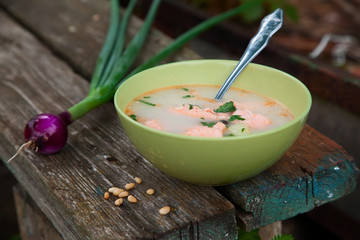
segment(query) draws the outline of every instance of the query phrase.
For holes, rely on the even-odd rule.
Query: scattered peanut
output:
[[[120,188],[114,187],[110,188],[108,190],[109,193],[113,193],[114,189],[115,190]]]
[[[135,183],[129,183],[125,185],[125,189],[129,190],[130,189],[134,188],[135,187]]]
[[[146,190],[146,194],[150,195],[154,194],[154,189],[151,188]]]
[[[120,198],[116,200],[115,203],[116,206],[120,206],[123,202],[123,198]]]
[[[107,199],[105,200],[109,199],[110,195],[109,192],[105,192],[104,195],[104,199]]]
[[[127,198],[128,201],[132,203],[136,203],[138,201],[133,195],[129,195]]]
[[[141,184],[142,183],[142,179],[138,177],[135,177],[135,181],[137,184]]]
[[[125,197],[129,196],[129,192],[127,191],[123,191],[119,193],[118,196],[119,197]]]
[[[113,191],[113,195],[117,196],[122,192],[124,192],[124,190],[119,188],[118,188]]]
[[[160,209],[159,208],[159,212],[161,215],[165,215],[169,213],[171,209],[169,206],[166,206],[164,207]]]

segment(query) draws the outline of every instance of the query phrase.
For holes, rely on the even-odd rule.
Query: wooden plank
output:
[[[304,211],[308,211],[318,204],[323,204],[338,198],[353,191],[358,171],[354,164],[354,159],[345,152],[341,147],[307,125],[293,148],[275,165],[267,171],[251,180],[217,189],[235,203],[239,210],[238,219],[244,228],[248,230],[269,224],[274,221],[286,219]],[[45,14],[40,11],[36,14],[32,14],[19,10],[22,3],[27,5],[26,1],[17,0],[10,3],[0,0],[8,10],[29,27],[36,29],[36,34],[53,48],[59,50],[62,56],[70,58],[72,53],[66,52],[66,44],[72,44],[64,32],[58,32],[57,27],[50,35],[46,30],[45,24],[32,19],[34,15],[43,19],[47,17],[47,13],[59,8],[59,6],[39,0],[43,9],[48,9]],[[79,20],[77,16],[72,19],[73,24],[80,25],[76,21],[86,23],[90,17],[91,13],[98,12],[98,6],[92,1],[87,1],[89,8],[93,9],[85,20]],[[62,19],[55,19],[51,18],[45,23],[51,25],[64,24]],[[91,33],[95,31],[88,31],[81,34],[78,38],[89,39],[95,38]],[[78,47],[84,52],[88,52],[94,49],[84,44]],[[331,183],[331,179],[337,181],[333,190],[323,185]],[[78,69],[81,63],[74,60],[74,69]],[[316,186],[316,195],[312,195],[313,186]],[[83,71],[91,73],[90,63],[88,69]],[[95,145],[93,140],[89,146]],[[161,36],[158,41],[164,41]],[[37,5],[35,0],[31,3]],[[342,171],[335,170],[339,167]],[[191,58],[190,53],[186,56]],[[283,209],[285,211],[274,211]]]
[[[21,240],[47,240],[49,239],[54,240],[61,240],[63,239],[48,219],[41,211],[33,200],[20,185],[16,185],[13,189],[14,200],[18,218]]]
[[[54,227],[52,223],[48,219],[41,211],[34,200],[33,200],[22,186],[19,184],[15,186],[14,185],[13,190],[14,196],[19,223],[20,232],[22,240],[59,240],[63,239]],[[260,239],[264,240],[268,240],[272,239],[276,236],[281,235],[282,231],[282,225],[281,220],[273,223],[259,229],[259,235]]]
[[[230,239],[236,239],[236,227],[234,206],[211,187],[201,187],[174,180],[161,173],[137,153],[122,130],[112,104],[109,103],[87,115],[80,121],[74,123],[69,127],[69,143],[58,155],[42,156],[27,150],[19,155],[8,167],[53,224],[59,233],[66,239],[154,239],[198,238],[202,239],[219,238],[226,236]],[[24,141],[22,135],[24,123],[31,117],[40,112],[59,112],[83,98],[87,94],[88,83],[78,75],[64,62],[60,60],[31,35],[1,12],[0,17],[1,24],[0,35],[1,46],[0,51],[0,128],[3,132],[0,136],[0,155],[3,160],[8,159]],[[112,186],[123,186],[137,176],[142,177],[144,182],[131,192],[140,200],[136,205],[127,203],[117,208],[112,202],[103,200],[103,192]],[[173,209],[169,215],[161,216],[158,212],[159,208],[169,204]],[[156,194],[150,197],[144,194],[147,187],[155,187]]]
[[[354,191],[357,183],[359,172],[355,164],[355,160],[349,155],[337,144],[317,131],[306,125],[299,137],[289,151],[274,165],[264,172],[249,180],[218,188],[220,192],[232,200],[239,210],[238,215],[239,220],[243,223],[245,229],[250,230],[260,226],[264,226],[278,220],[284,220],[301,213],[307,212],[321,205],[340,198]]]
[[[39,38],[54,51],[57,55],[62,57],[65,61],[73,67],[75,71],[81,73],[85,78],[90,79],[98,53],[104,41],[108,25],[108,16],[109,6],[108,2],[104,0],[100,1],[89,0],[85,1],[78,0],[74,1],[67,0],[50,2],[45,0],[37,0],[33,1],[19,0],[12,1],[0,0],[0,5],[23,25]],[[136,60],[135,65],[144,61],[155,54],[170,42],[171,38],[154,29],[147,40],[147,44],[143,47],[142,52]],[[188,59],[201,59],[198,55],[186,48],[183,48],[176,54],[168,58],[166,62],[178,61]],[[128,30],[128,39],[132,38],[141,26],[142,22],[139,18],[134,17]]]

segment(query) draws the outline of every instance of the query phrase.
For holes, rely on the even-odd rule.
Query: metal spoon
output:
[[[264,49],[272,35],[281,28],[283,21],[283,13],[282,9],[277,9],[272,13],[263,18],[258,32],[251,40],[239,62],[219,90],[215,98],[217,100],[221,100],[224,95],[241,72],[260,52]]]

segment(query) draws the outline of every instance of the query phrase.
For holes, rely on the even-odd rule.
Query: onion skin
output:
[[[67,123],[65,119],[61,115],[56,115],[47,113],[43,113],[36,116],[29,120],[26,125],[24,131],[24,136],[26,141],[31,143],[31,147],[37,152],[43,154],[52,154],[58,152],[66,145],[68,133],[67,128]]]

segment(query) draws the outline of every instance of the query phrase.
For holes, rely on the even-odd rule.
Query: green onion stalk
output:
[[[223,21],[237,15],[250,9],[264,0],[259,0],[249,1],[235,8],[204,21],[181,35],[154,56],[130,72],[130,69],[143,46],[151,29],[158,8],[162,0],[153,0],[147,15],[142,26],[127,46],[125,47],[126,31],[137,0],[130,0],[123,15],[120,13],[118,0],[110,0],[110,23],[104,44],[99,54],[91,80],[88,95],[82,100],[68,109],[56,115],[47,113],[40,114],[34,117],[26,124],[24,134],[26,143],[22,145],[18,151],[14,156],[23,148],[31,148],[36,151],[43,154],[50,154],[55,153],[62,149],[65,145],[67,140],[67,126],[81,117],[93,109],[111,100],[120,84],[130,77],[139,72],[152,67],[158,64],[167,57],[179,49],[187,42],[206,30]]]

